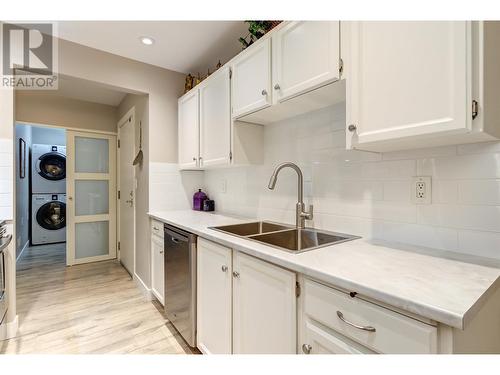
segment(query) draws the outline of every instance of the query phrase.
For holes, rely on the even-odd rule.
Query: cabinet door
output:
[[[238,354],[296,354],[296,298],[295,293],[296,277],[295,273],[270,264],[239,252],[233,253],[233,353]]]
[[[230,145],[231,125],[230,102],[230,71],[228,67],[224,67],[212,75],[199,89],[200,94],[200,167],[206,167],[215,165],[228,164],[230,161]]]
[[[271,105],[272,92],[271,89],[271,39],[266,39],[251,47],[236,58],[232,66],[232,117],[236,118],[242,115],[247,114]]]
[[[302,337],[302,341],[299,346],[299,352],[305,354],[352,354],[375,353],[370,350],[346,338],[341,335],[320,327],[306,318],[303,328]]]
[[[438,135],[467,132],[471,126],[471,120],[467,114],[470,106],[471,45],[470,22],[425,21],[384,22],[374,21],[372,22],[349,22],[346,27],[347,37],[345,58],[347,79],[346,106],[347,125],[353,125],[347,132],[347,147],[381,152],[418,146],[416,140],[429,139]]]
[[[164,304],[164,247],[162,239],[155,235],[152,235],[152,291],[155,296],[161,304]]]
[[[280,29],[272,38],[273,50],[273,99],[276,103],[339,79],[340,39],[339,21],[303,21],[301,22],[291,22]]]
[[[182,169],[190,169],[198,167],[199,147],[199,97],[198,90],[194,89],[193,92],[189,93],[180,99],[178,103],[178,151],[179,167]]]
[[[232,308],[231,304],[232,298],[232,282],[231,278],[232,268],[231,249],[200,238],[198,242],[197,255],[197,346],[205,354],[232,354]]]

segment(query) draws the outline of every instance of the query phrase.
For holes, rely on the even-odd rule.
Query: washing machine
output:
[[[45,193],[54,194],[64,194],[66,191],[66,146],[41,144],[34,144],[31,146],[32,184],[32,193],[35,194]]]
[[[32,194],[32,222],[31,239],[32,245],[36,245],[63,242],[66,241],[66,194]]]

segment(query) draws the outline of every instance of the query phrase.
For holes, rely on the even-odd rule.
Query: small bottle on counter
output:
[[[203,209],[203,207],[204,201],[208,199],[208,196],[200,189],[197,190],[199,191],[195,193],[193,197],[193,210],[200,211],[204,210]]]

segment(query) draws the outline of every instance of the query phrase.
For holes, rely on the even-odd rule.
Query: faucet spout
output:
[[[275,169],[271,176],[268,184],[268,188],[272,190],[274,189],[277,181],[278,174],[282,169],[287,167],[293,169],[297,173],[298,179],[298,201],[296,207],[296,224],[297,228],[305,228],[305,220],[311,220],[313,217],[313,208],[311,204],[309,211],[305,211],[305,206],[303,200],[303,175],[301,170],[296,164],[289,162],[285,162],[278,165]]]

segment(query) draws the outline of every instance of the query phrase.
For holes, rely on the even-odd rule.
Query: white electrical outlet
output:
[[[227,191],[227,180],[225,179],[221,179],[220,182],[220,193],[226,193]]]
[[[414,203],[419,204],[431,204],[432,191],[431,178],[430,176],[420,176],[414,178],[412,188],[412,195]]]

